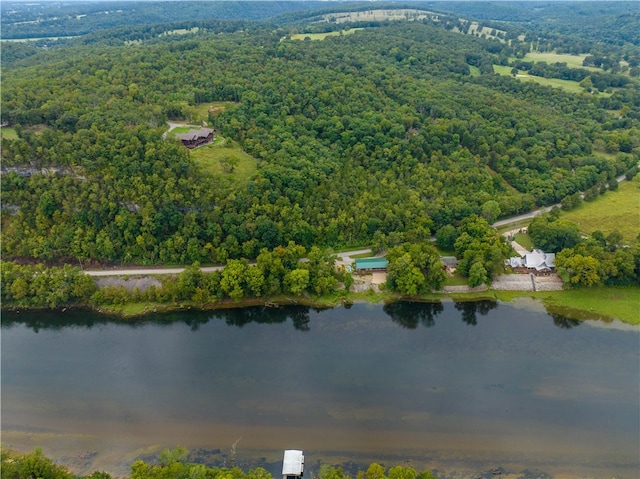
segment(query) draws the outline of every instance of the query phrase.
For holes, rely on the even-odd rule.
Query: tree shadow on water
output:
[[[567,317],[559,314],[548,313],[553,320],[554,325],[562,329],[570,329],[580,325],[582,322],[581,320]]]
[[[466,324],[474,326],[477,325],[477,314],[484,316],[490,311],[494,309],[498,306],[497,302],[484,300],[486,301],[464,301],[454,302],[455,309],[461,312],[461,318]]]
[[[424,303],[416,303],[399,301],[394,303],[386,304],[383,308],[384,312],[390,316],[392,321],[407,329],[416,329],[420,323],[426,327],[432,327],[435,323],[435,319],[444,309],[442,302]]]
[[[251,323],[270,324],[284,323],[291,318],[295,329],[302,331],[308,331],[310,319],[309,314],[309,308],[304,306],[270,307],[258,306],[218,311],[216,314],[217,317],[224,320],[230,326],[242,327],[247,324]]]

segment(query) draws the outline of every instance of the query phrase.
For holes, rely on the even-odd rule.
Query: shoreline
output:
[[[395,293],[370,291],[354,293],[352,292],[320,297],[303,297],[293,298],[285,296],[262,298],[249,298],[236,302],[226,300],[203,304],[187,301],[175,303],[157,303],[143,302],[118,305],[98,305],[78,304],[52,309],[61,311],[86,309],[101,314],[110,315],[122,320],[141,319],[152,314],[185,311],[211,311],[261,306],[268,307],[304,306],[312,308],[329,309],[363,302],[376,303],[391,303],[401,301],[430,303],[428,302],[453,301],[457,302],[476,301],[512,302],[531,300],[531,304],[539,304],[549,315],[557,315],[580,321],[597,320],[607,322],[619,321],[634,326],[640,326],[640,287],[600,287],[589,289],[567,289],[552,291],[539,291],[486,289],[472,292],[431,293],[415,297],[404,297]],[[2,306],[1,311],[44,311],[52,308],[29,308],[10,306]],[[612,308],[612,302],[626,304],[628,307]]]

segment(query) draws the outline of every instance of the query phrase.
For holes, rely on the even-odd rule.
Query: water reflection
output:
[[[570,329],[578,326],[582,324],[581,320],[570,318],[559,314],[553,313],[548,313],[552,318],[555,325],[562,329]]]
[[[81,309],[72,309],[64,311],[44,311],[2,312],[2,328],[9,328],[16,324],[25,324],[28,328],[37,333],[41,330],[61,330],[69,327],[90,329],[96,326],[111,324],[123,324],[135,329],[151,323],[162,326],[166,326],[178,323],[186,324],[193,332],[213,320],[223,320],[227,325],[242,328],[250,323],[265,324],[280,324],[290,321],[296,331],[310,331],[311,327],[310,311],[320,312],[321,309],[298,306],[275,307],[265,306],[248,307],[216,310],[215,312],[184,310],[151,314],[139,317],[124,319],[118,316],[109,315]],[[426,303],[418,302],[400,301],[383,305],[382,309],[395,323],[406,329],[415,329],[420,325],[428,328],[434,326],[436,318],[444,311],[443,303],[439,301]],[[483,301],[454,301],[453,305],[460,314],[462,321],[468,325],[474,326],[478,325],[478,316],[485,316],[491,311],[499,307],[499,302],[485,300]],[[610,322],[607,318],[596,318],[583,314],[578,318],[569,310],[570,316],[552,309],[547,311],[555,326],[562,329],[569,329],[577,327],[585,320],[592,319]],[[343,308],[347,311],[353,305],[349,304]]]
[[[454,303],[455,309],[461,312],[461,317],[462,321],[469,325],[473,326],[477,325],[477,314],[484,316],[490,311],[498,307],[498,303],[493,301],[463,301]]]
[[[241,308],[229,310],[223,310],[216,312],[214,318],[221,318],[229,325],[235,326],[240,328],[250,323],[269,324],[283,323],[291,319],[295,329],[302,331],[308,331],[310,319],[309,316],[310,308],[302,306],[292,306],[287,308],[273,307],[259,307]]]
[[[407,329],[416,329],[420,323],[427,328],[435,325],[435,319],[439,314],[443,312],[443,306],[441,302],[425,303],[420,303],[401,301],[387,304],[383,307],[384,312],[396,323]]]

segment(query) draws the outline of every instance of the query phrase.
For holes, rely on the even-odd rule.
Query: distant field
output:
[[[550,52],[529,52],[524,56],[523,61],[546,62],[550,64],[555,63],[566,63],[568,67],[577,68],[583,68],[583,62],[587,55],[585,54],[576,55],[568,54],[561,54]],[[592,68],[592,70],[601,70],[597,68]]]
[[[291,37],[292,40],[303,40],[308,37],[311,40],[323,40],[327,37],[332,36],[336,36],[347,35],[352,34],[359,30],[361,30],[364,28],[351,28],[353,29],[337,31],[320,33],[308,33],[292,34]]]
[[[516,78],[522,81],[532,81],[543,85],[561,88],[566,91],[573,93],[580,93],[584,91],[578,82],[566,80],[539,77],[523,73],[519,73]],[[513,67],[507,66],[493,65],[494,72],[501,75],[510,76],[512,68]],[[602,93],[600,94],[604,95],[606,94]]]
[[[480,69],[478,67],[469,65],[471,76],[476,77],[481,75]]]
[[[367,11],[345,12],[326,14],[322,17],[325,22],[340,23],[349,22],[368,21],[397,20],[421,20],[425,18],[432,18],[436,20],[440,18],[440,15],[429,11],[414,9],[372,9]]]
[[[179,29],[167,31],[164,32],[159,35],[160,37],[164,36],[175,35],[183,35],[191,33],[196,33],[199,31],[199,27],[194,27],[190,29]]]
[[[480,36],[484,35],[486,38],[493,39],[497,39],[503,43],[506,41],[501,38],[497,36],[499,34],[505,34],[507,33],[503,30],[493,28],[484,26],[481,27],[478,22],[474,21],[470,23],[468,31],[463,32],[469,35],[476,36]],[[459,33],[463,33],[456,26],[453,30],[454,31]],[[491,33],[495,31],[496,36]]]
[[[223,176],[232,178],[236,182],[243,183],[249,180],[257,171],[257,160],[245,152],[240,148],[233,144],[212,144],[195,149],[191,151],[191,156],[197,167],[203,171],[215,176]],[[235,157],[238,161],[233,172],[229,173],[224,171],[219,161],[226,157]]]
[[[5,127],[0,129],[0,135],[2,138],[11,139],[18,139],[17,131],[13,128],[9,128]]]
[[[617,191],[610,191],[591,202],[583,202],[581,206],[574,210],[562,213],[562,217],[577,224],[583,233],[590,234],[598,229],[606,235],[617,229],[622,235],[626,243],[634,240],[640,231],[640,176],[636,176],[632,182],[624,181],[620,184]]]

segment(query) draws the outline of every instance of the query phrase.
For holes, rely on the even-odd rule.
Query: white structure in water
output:
[[[303,451],[299,450],[284,450],[283,470],[282,471],[283,479],[299,479],[303,477],[304,467],[304,458]]]

